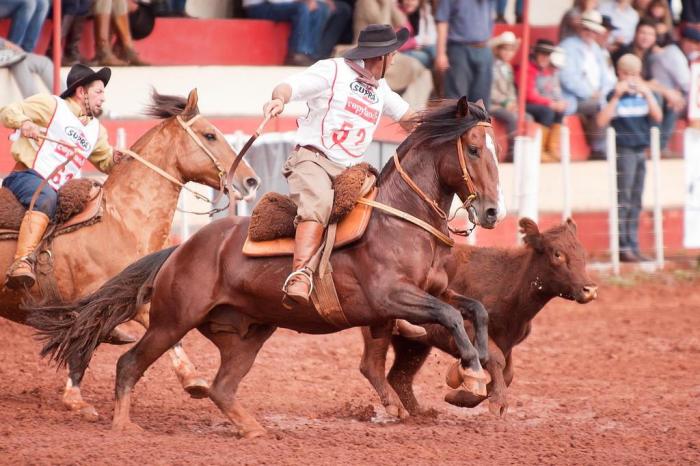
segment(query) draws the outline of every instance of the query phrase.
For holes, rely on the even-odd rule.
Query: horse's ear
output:
[[[197,89],[195,88],[190,91],[188,96],[187,103],[182,113],[183,116],[192,116],[198,113],[198,96]]]
[[[532,220],[524,217],[520,219],[519,223],[520,229],[520,233],[524,235],[523,239],[524,243],[539,252],[543,252],[544,248],[543,238],[536,223]]]
[[[462,118],[466,117],[469,113],[469,108],[468,101],[466,96],[462,96],[459,100],[457,104],[457,118]]]
[[[483,99],[480,99],[476,101],[475,104],[483,110],[486,111],[484,101],[483,103]]]
[[[577,233],[577,225],[573,219],[569,217],[569,218],[566,219],[566,224],[569,229],[575,234]]]

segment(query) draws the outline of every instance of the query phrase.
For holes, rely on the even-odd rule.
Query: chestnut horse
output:
[[[450,277],[449,288],[483,302],[489,312],[489,362],[485,365],[493,380],[488,386],[489,409],[495,414],[504,416],[507,409],[506,387],[511,383],[513,376],[512,349],[529,335],[532,320],[552,298],[559,297],[585,304],[597,298],[597,288],[586,272],[585,250],[576,237],[576,226],[571,220],[542,232],[532,220],[525,218],[519,220],[526,247],[509,249],[463,246],[456,247],[446,267]],[[400,417],[420,413],[420,408],[413,392],[413,379],[434,346],[458,358],[459,352],[450,334],[437,325],[426,325],[427,336],[412,340],[390,334],[390,328],[382,337],[374,338],[367,327],[362,330],[365,345],[360,369],[378,393],[388,413]],[[487,398],[460,390],[455,390],[446,395],[446,401],[459,406],[474,407]],[[385,375],[386,356],[390,342],[394,347],[395,359],[389,374]],[[473,334],[470,323],[465,322],[468,333]]]
[[[180,187],[130,157],[115,166],[104,184],[104,213],[101,221],[68,234],[57,236],[53,242],[54,272],[62,300],[71,301],[94,290],[129,263],[166,245],[180,194]],[[176,120],[178,116],[185,122],[198,116],[197,93],[194,89],[187,98],[160,95],[154,92],[149,114],[164,121],[143,135],[132,147],[133,151],[182,182],[195,181],[219,189],[219,170],[193,138],[198,139],[222,167],[228,168],[236,155],[217,128],[201,116],[190,126],[194,137]],[[65,405],[73,410],[79,410],[88,418],[95,418],[96,410],[82,399],[79,386],[85,370],[72,366],[63,399]],[[24,293],[3,288],[0,292],[0,316],[27,325],[27,311],[19,304],[26,297]],[[238,197],[250,197],[254,195],[260,180],[248,165],[240,165],[233,183]],[[203,383],[194,377],[194,369],[179,345],[170,353],[183,386]],[[0,241],[0,276],[4,276],[13,259],[15,241]],[[148,325],[148,313],[141,312],[136,319],[144,325]],[[33,297],[39,299],[37,286],[31,290]]]
[[[182,245],[147,256],[128,267],[93,294],[70,305],[34,308],[48,345],[43,349],[63,363],[75,354],[88,361],[94,348],[116,324],[133,316],[140,304],[150,299],[150,326],[141,340],[118,360],[116,382],[116,404],[112,428],[118,430],[140,428],[131,422],[129,414],[132,387],[152,363],[194,327],[218,347],[221,357],[220,367],[209,391],[210,398],[246,438],[263,435],[266,431],[234,398],[240,381],[247,374],[264,342],[280,327],[313,334],[332,333],[352,326],[383,325],[390,319],[406,319],[415,323],[438,323],[450,330],[459,348],[463,377],[485,378],[482,366],[488,359],[487,312],[480,303],[447,290],[446,260],[452,249],[438,239],[438,235],[395,216],[375,209],[362,239],[333,253],[331,260],[335,283],[348,325],[332,326],[310,305],[286,309],[282,304],[282,286],[291,269],[290,257],[252,258],[242,254],[250,218],[232,217],[206,225]],[[387,163],[382,171],[377,201],[426,221],[444,235],[448,227],[440,212],[448,211],[454,195],[472,203],[469,212],[482,227],[493,228],[499,216],[499,177],[490,118],[484,107],[462,98],[422,114],[414,130],[398,149],[399,161]],[[471,319],[476,330],[476,349],[468,339],[463,319]]]

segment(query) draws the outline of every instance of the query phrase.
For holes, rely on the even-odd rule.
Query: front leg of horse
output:
[[[76,364],[69,362],[69,374],[62,398],[62,403],[68,410],[79,413],[86,421],[94,422],[98,420],[99,416],[95,408],[84,400],[81,393],[80,384],[84,375],[84,371],[75,369]]]
[[[177,342],[168,352],[176,374],[184,390],[193,398],[198,399],[207,398],[209,395],[209,385],[203,378],[199,377],[195,367],[185,352],[182,346],[182,342]],[[149,327],[149,317],[150,305],[144,305],[138,311],[134,319],[146,329]]]
[[[479,355],[469,339],[465,329],[463,317],[459,311],[445,302],[412,285],[404,284],[404,286],[394,288],[383,295],[384,299],[380,308],[385,310],[388,318],[400,318],[416,324],[433,323],[438,323],[447,329],[453,337],[460,356],[460,361],[448,375],[448,384],[454,385],[452,388],[462,385],[466,390],[485,395],[488,376],[483,370],[479,359]]]
[[[481,364],[486,367],[489,358],[488,313],[483,305],[480,301],[463,296],[449,289],[445,291],[442,297],[445,301],[457,309],[461,313],[463,317],[471,322],[475,331],[475,339],[474,344],[478,353]]]
[[[387,380],[385,368],[388,349],[391,339],[391,328],[388,326],[378,331],[382,334],[374,335],[368,327],[363,327],[362,332],[364,343],[363,353],[360,365],[360,371],[371,384],[379,396],[387,414],[395,418],[404,419],[408,417],[409,413],[402,403],[398,395]]]
[[[506,359],[502,352],[492,340],[489,340],[489,350],[491,356],[487,368],[492,377],[492,381],[488,388],[489,409],[491,413],[501,418],[505,418],[508,408],[508,403],[506,394],[507,390],[507,385],[504,377],[504,373],[506,366]]]

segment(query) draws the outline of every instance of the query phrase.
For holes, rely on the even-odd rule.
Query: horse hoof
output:
[[[486,385],[491,382],[491,377],[488,371],[480,368],[478,371],[476,371],[470,368],[464,368],[458,363],[458,370],[462,379],[462,380],[473,379],[477,380],[481,382]]]
[[[473,393],[463,390],[452,390],[446,394],[444,399],[446,402],[458,407],[467,408],[473,408],[477,406],[487,398],[484,396],[476,395]]]
[[[125,421],[127,422],[114,423],[112,427],[113,431],[125,433],[140,433],[145,430],[138,425],[130,421]]]
[[[89,422],[95,422],[99,419],[99,415],[94,407],[90,405],[85,405],[79,412],[83,419]]]
[[[410,417],[410,413],[402,406],[392,404],[385,406],[385,409],[387,416],[400,420],[403,420]]]
[[[505,419],[508,407],[507,404],[501,402],[490,400],[489,403],[489,411],[495,416],[501,419]]]
[[[264,436],[267,434],[266,430],[262,429],[264,430],[254,430],[240,433],[243,440],[248,440]]]
[[[198,378],[191,381],[184,386],[185,391],[189,394],[191,398],[197,399],[201,399],[209,397],[209,386],[207,382],[200,378]]]

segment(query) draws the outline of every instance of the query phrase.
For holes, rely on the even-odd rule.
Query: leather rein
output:
[[[447,223],[447,227],[450,232],[461,236],[468,236],[475,226],[470,230],[461,230],[450,228],[449,223],[461,209],[469,210],[473,202],[478,196],[473,180],[467,169],[466,161],[460,135],[456,142],[458,159],[462,173],[462,177],[466,185],[468,194],[465,201],[451,218],[441,207],[436,200],[432,199],[412,180],[410,176],[402,167],[397,152],[393,156],[393,160],[400,175],[409,187],[425,202],[435,211],[437,215]],[[361,198],[357,203],[368,205],[379,209],[410,222],[426,230],[445,244],[450,247],[454,246],[454,240],[430,224],[412,215],[377,201]],[[481,121],[466,129],[468,131],[476,126],[492,127],[490,122]]]

